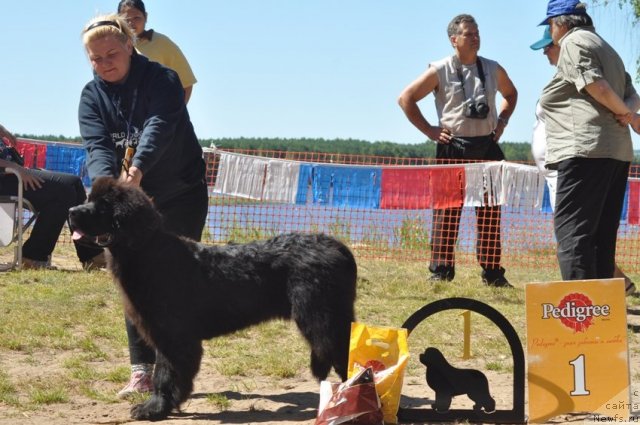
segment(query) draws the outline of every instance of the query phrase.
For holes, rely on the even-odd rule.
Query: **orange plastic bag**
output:
[[[407,341],[408,331],[402,328],[375,327],[356,322],[352,323],[349,356],[348,378],[369,367],[373,368],[374,374],[375,388],[380,398],[385,423],[397,423],[397,414],[399,406],[405,370],[409,357]]]

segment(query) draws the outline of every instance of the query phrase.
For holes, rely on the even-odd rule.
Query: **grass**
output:
[[[417,217],[419,218],[405,218],[402,222],[401,226],[394,231],[396,241],[398,241],[401,248],[413,250],[420,249],[425,249],[429,244],[429,236],[426,223],[424,219]]]
[[[9,376],[4,372],[0,370],[0,402],[9,405],[18,405],[17,390],[10,380]]]
[[[207,401],[220,411],[225,411],[231,406],[231,402],[225,395],[221,394],[208,394],[206,397]]]
[[[116,403],[115,391],[127,380],[129,374],[123,313],[119,295],[108,273],[75,271],[27,271],[3,273],[0,283],[0,406],[7,405],[22,411],[34,410],[44,405],[69,403],[79,396],[106,403]],[[426,264],[419,262],[380,260],[360,260],[356,311],[359,320],[372,325],[400,327],[412,313],[430,302],[451,297],[473,298],[488,304],[502,313],[516,329],[525,348],[524,286],[526,282],[558,279],[557,270],[537,270],[510,268],[507,275],[516,286],[515,290],[490,288],[480,284],[480,267],[459,267],[454,283],[426,284]],[[205,342],[205,361],[224,377],[271,377],[276,380],[302,376],[308,372],[308,349],[291,322],[273,321],[237,332],[231,335]],[[412,358],[406,371],[409,377],[423,380],[424,368],[418,361],[418,354],[429,346],[438,347],[453,363],[500,373],[510,373],[513,366],[508,344],[497,327],[481,315],[471,313],[471,360],[463,360],[463,318],[460,310],[450,310],[436,314],[417,326],[408,338]],[[206,399],[219,410],[226,410],[231,402],[223,394],[209,394]],[[22,374],[21,369],[32,370],[28,377]],[[630,341],[637,341],[637,335],[631,334]]]
[[[42,384],[34,387],[30,394],[30,399],[35,405],[47,404],[66,403],[69,399],[68,394],[65,388],[56,385],[52,386],[49,384]]]

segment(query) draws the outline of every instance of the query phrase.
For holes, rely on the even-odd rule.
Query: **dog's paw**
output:
[[[132,407],[130,413],[131,418],[137,420],[160,420],[167,417],[171,410],[170,406],[161,397],[153,396],[145,402]]]

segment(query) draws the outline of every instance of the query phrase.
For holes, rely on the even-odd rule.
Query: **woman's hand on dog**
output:
[[[126,173],[124,171],[120,177],[120,181],[121,181],[128,185],[136,187],[140,187],[140,184],[143,174],[141,170],[134,166],[131,166]]]

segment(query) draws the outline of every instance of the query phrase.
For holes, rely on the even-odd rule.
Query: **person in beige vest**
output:
[[[497,144],[517,103],[517,90],[502,66],[492,60],[479,56],[480,35],[477,23],[471,15],[462,14],[453,18],[448,27],[448,36],[454,51],[453,55],[430,64],[426,71],[402,91],[398,103],[411,123],[431,140],[437,143],[436,157],[443,163],[459,163],[465,160],[504,160],[504,154]],[[482,268],[482,279],[485,284],[498,287],[511,287],[501,266],[501,239],[500,234],[501,206],[476,207],[477,233],[476,256]],[[431,244],[430,281],[452,281],[455,275],[455,251],[462,208],[434,209]],[[417,103],[433,92],[439,122],[435,124],[428,123]],[[503,96],[500,108],[496,108],[496,93]]]

